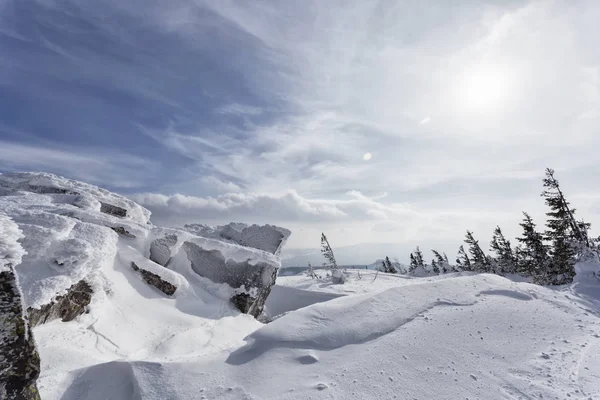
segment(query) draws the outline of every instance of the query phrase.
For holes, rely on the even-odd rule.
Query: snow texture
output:
[[[6,234],[1,246],[4,255],[22,263],[14,265],[28,306],[44,304],[83,278],[94,290],[89,312],[67,323],[56,320],[33,328],[42,363],[38,387],[43,400],[132,399],[222,399],[226,400],[383,399],[600,399],[600,285],[595,275],[598,262],[578,264],[574,284],[551,289],[487,274],[455,273],[425,277],[410,277],[367,270],[347,270],[343,286],[305,276],[279,277],[266,304],[270,316],[277,318],[265,325],[233,308],[228,299],[247,290],[245,282],[272,283],[270,274],[279,267],[279,257],[265,245],[258,249],[240,246],[236,241],[185,230],[160,228],[148,223],[149,212],[129,200],[94,187],[46,174],[0,174],[0,222]],[[260,273],[230,285],[217,282],[223,271],[212,271],[213,258],[226,265],[269,266]],[[169,242],[167,268],[149,259],[152,242],[174,233],[178,240]],[[131,266],[131,262],[178,288],[171,297],[150,286]],[[102,213],[100,202],[127,210],[125,216]],[[113,228],[122,227],[136,238],[116,234]],[[243,225],[230,225],[236,232]]]
[[[16,265],[20,264],[21,260],[25,253],[25,251],[19,243],[18,240],[24,237],[23,236],[22,232],[14,222],[7,216],[0,213],[0,272],[9,270],[8,264]]]
[[[275,255],[279,255],[284,245],[291,233],[288,229],[266,224],[265,226],[253,225],[249,226],[242,223],[232,223],[222,226],[210,226],[202,224],[189,224],[185,225],[184,229],[199,236],[227,241],[244,246],[266,251]]]

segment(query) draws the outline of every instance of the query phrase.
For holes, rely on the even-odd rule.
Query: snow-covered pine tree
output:
[[[516,272],[516,259],[509,240],[505,238],[499,226],[498,225],[494,231],[492,240],[490,244],[491,251],[495,252],[497,256],[493,261],[493,265],[494,272],[501,275],[504,274],[511,274]]]
[[[423,254],[420,249],[418,245],[415,252],[415,258],[417,262],[418,267],[420,267],[423,271],[428,272],[428,268],[427,270],[428,265],[427,264],[424,260]]]
[[[444,252],[443,256],[437,251],[432,249],[433,255],[434,253],[436,263],[441,273],[445,273],[449,272],[453,269],[452,268],[449,263],[446,255]]]
[[[386,272],[391,273],[398,273],[398,271],[394,265],[393,265],[388,256],[386,256],[384,261],[386,265]]]
[[[460,270],[465,271],[473,271],[471,261],[468,255],[464,249],[464,245],[460,245],[458,252],[458,255],[456,260],[457,266]]]
[[[415,257],[413,253],[411,253],[410,256],[409,273],[411,273],[415,271],[417,269],[418,265]]]
[[[543,235],[536,231],[536,226],[529,214],[523,212],[524,218],[520,225],[523,229],[522,237],[517,238],[520,244],[517,250],[517,272],[525,276],[530,276],[536,284],[548,284],[547,273],[550,263],[550,259],[548,253],[548,248],[543,242]]]
[[[433,273],[437,274],[438,276],[440,273],[440,268],[437,261],[434,258],[431,263]]]
[[[484,273],[492,272],[490,263],[487,257],[481,248],[478,242],[474,237],[471,231],[467,230],[465,241],[469,246],[469,252],[471,256],[471,263],[474,271],[479,272],[486,272]]]
[[[560,189],[558,181],[554,177],[554,171],[548,168],[543,183],[545,189],[542,194],[550,211],[546,213],[548,219],[546,224],[547,228],[545,235],[546,239],[552,243],[550,251],[551,263],[546,273],[544,284],[560,285],[572,282],[575,272],[574,266],[576,262],[576,251],[577,247],[584,248],[588,246],[587,235],[580,230],[581,226],[574,218],[574,210],[569,210],[569,204],[564,197]]]
[[[323,265],[326,268],[331,270],[332,282],[341,284],[345,282],[345,277],[343,273],[339,268],[337,263],[332,249],[329,243],[327,238],[324,233],[322,233],[321,240],[321,251],[326,261]]]
[[[411,263],[409,268],[409,272],[414,273],[415,271],[420,269],[419,273],[428,272],[427,265],[424,260],[423,254],[420,249],[418,245],[416,249],[412,254],[411,252],[410,260],[411,258]]]
[[[553,212],[560,210],[561,214],[561,219],[565,219],[569,226],[572,237],[577,241],[589,247],[588,236],[588,232],[590,225],[576,220],[574,215],[576,210],[569,207],[570,203],[566,201],[565,197],[560,187],[559,182],[554,176],[555,171],[550,168],[546,168],[545,173],[545,177],[543,180],[544,191],[542,192],[541,196],[545,198],[546,204],[551,208]],[[548,213],[546,214],[552,218],[557,218]]]

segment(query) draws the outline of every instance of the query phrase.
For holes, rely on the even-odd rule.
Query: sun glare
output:
[[[481,111],[490,109],[500,107],[507,98],[510,93],[510,86],[511,80],[508,73],[502,69],[494,66],[479,66],[465,72],[459,87],[460,101],[465,109],[476,111]]]

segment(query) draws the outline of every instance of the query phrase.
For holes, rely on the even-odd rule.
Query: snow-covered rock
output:
[[[226,259],[221,251],[205,247],[205,243],[187,241],[182,245],[191,264],[191,269],[199,275],[217,283],[225,283],[237,290],[230,300],[241,311],[257,317],[262,313],[266,300],[276,279],[278,266],[270,262],[246,260],[242,261],[237,261],[233,259]]]
[[[172,248],[178,243],[178,239],[177,234],[171,233],[159,238],[155,239],[151,244],[150,249],[150,254],[149,258],[153,261],[160,265],[165,266],[171,258],[172,254]]]
[[[226,300],[233,298],[233,304],[257,317],[260,313],[280,265],[279,257],[275,255],[289,234],[287,230],[270,226],[262,227],[231,224],[226,226],[239,228],[238,239],[224,239],[222,235],[205,235],[201,237],[187,231],[154,227],[149,221],[150,212],[127,198],[87,184],[44,173],[17,173],[0,175],[0,213],[10,218],[24,233],[21,243],[26,251],[16,270],[21,279],[24,302],[37,324],[56,318],[68,321],[83,313],[90,301],[72,298],[81,290],[72,291],[82,285],[90,288],[85,293],[99,299],[107,295],[111,289],[105,278],[105,271],[126,255],[131,258],[123,262],[129,273],[131,262],[135,263],[144,282],[152,285],[159,284],[169,295],[175,292],[171,286],[179,288],[181,281],[197,280],[196,275],[227,286],[212,292]],[[206,264],[198,260],[203,250],[210,254],[211,264]],[[239,307],[240,294],[247,300],[245,307]],[[161,268],[172,259],[177,261],[167,269]],[[138,254],[144,261],[148,257],[157,264],[142,262]],[[269,249],[269,253],[256,248]]]
[[[244,246],[266,251],[275,255],[279,255],[291,232],[287,229],[272,225],[268,225],[260,226],[255,224],[250,226],[242,223],[229,223],[231,224],[220,226],[210,226],[202,224],[188,224],[183,228],[195,235],[227,241]]]
[[[39,400],[39,395],[36,383],[40,370],[40,362],[34,339],[24,311],[17,277],[14,272],[13,264],[18,264],[25,252],[18,242],[22,235],[17,225],[4,215],[0,215],[0,399],[15,400]]]
[[[157,227],[150,223],[150,212],[127,198],[94,186],[45,173],[0,174],[0,272],[8,274],[15,272],[15,280],[5,279],[21,296],[11,296],[11,307],[18,304],[20,320],[30,329],[21,309],[28,311],[36,337],[41,344],[42,362],[53,364],[56,358],[73,360],[62,370],[50,369],[50,375],[43,375],[40,389],[45,398],[58,398],[63,394],[53,394],[54,382],[65,377],[71,370],[104,360],[107,352],[118,358],[151,350],[153,354],[187,357],[191,354],[208,354],[239,340],[259,323],[253,318],[240,314],[236,307],[255,316],[260,313],[280,266],[280,258],[273,253],[257,249],[261,241],[252,242],[255,246],[243,246],[232,240],[201,237],[185,230]],[[206,326],[236,332],[213,340],[210,347],[206,347]],[[199,264],[198,256],[205,252],[219,263]],[[79,346],[90,349],[92,356],[68,356],[76,353]],[[173,353],[169,349],[187,343],[185,350]],[[273,249],[271,236],[265,236],[266,248]],[[68,349],[53,350],[63,339]],[[14,335],[10,340],[22,342],[25,347],[27,342]],[[13,329],[5,320],[2,332]]]

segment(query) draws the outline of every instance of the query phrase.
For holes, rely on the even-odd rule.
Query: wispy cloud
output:
[[[138,180],[151,181],[149,191],[180,194],[153,198],[158,213],[175,218],[184,211],[166,212],[167,205],[190,213],[201,205],[211,212],[194,214],[201,218],[241,219],[252,213],[290,223],[300,232],[312,232],[310,215],[340,229],[350,229],[353,220],[361,229],[352,240],[382,240],[383,235],[412,241],[429,234],[432,241],[460,237],[467,226],[489,235],[494,222],[531,207],[538,209],[538,177],[549,164],[570,182],[572,195],[587,199],[595,190],[588,172],[600,169],[595,152],[600,144],[597,128],[600,118],[600,52],[598,48],[600,5],[592,0],[578,2],[534,1],[437,3],[397,1],[310,1],[301,3],[185,0],[134,2],[103,0],[93,2],[8,0],[0,3],[0,89],[1,140],[38,156],[35,161],[1,149],[3,168],[53,168],[66,174],[110,185],[122,170],[134,178],[122,178],[126,187]],[[404,207],[417,212],[406,226]],[[587,218],[600,224],[599,213]],[[71,161],[52,164],[63,156]]]
[[[47,171],[92,183],[98,184],[117,189],[137,189],[148,186],[152,173],[158,171],[158,165],[150,161],[125,153],[112,150],[108,151],[96,148],[92,149],[86,149],[74,147],[70,148],[61,148],[39,147],[14,143],[0,140],[0,170],[9,171],[18,170]]]

